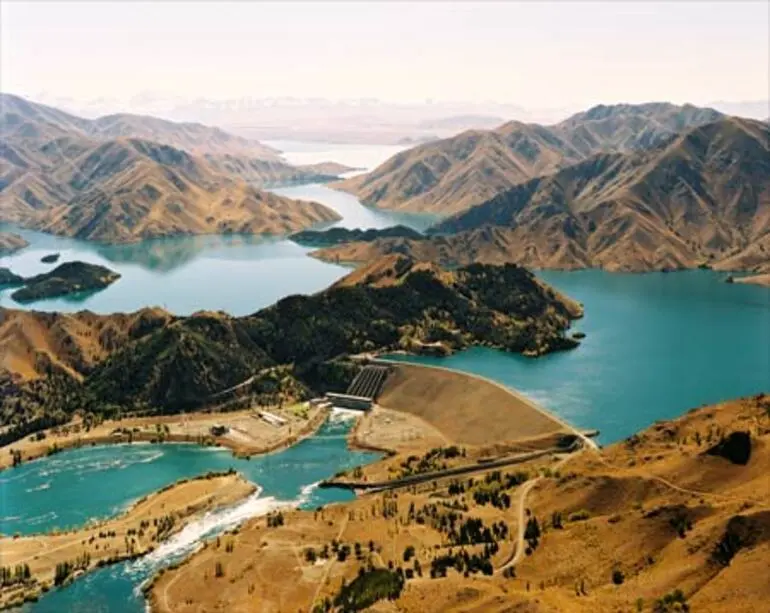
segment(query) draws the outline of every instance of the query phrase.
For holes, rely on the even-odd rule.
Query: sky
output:
[[[40,94],[83,100],[106,98],[126,100],[149,93],[191,100],[277,97],[374,98],[397,102],[433,100],[492,101],[531,107],[555,107],[657,100],[703,104],[717,100],[767,100],[770,15],[767,2],[573,2],[544,3],[503,1],[473,4],[366,0],[342,2],[169,2],[155,3],[92,1],[82,3],[4,0],[0,5],[0,90],[34,97]]]

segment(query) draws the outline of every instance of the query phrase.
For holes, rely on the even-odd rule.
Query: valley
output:
[[[280,235],[339,219],[333,211],[316,202],[298,202],[263,191],[263,185],[331,180],[337,176],[327,171],[345,171],[349,168],[329,163],[301,168],[284,163],[275,151],[259,143],[198,124],[177,124],[150,117],[123,115],[89,120],[3,93],[0,103],[0,134],[3,138],[3,172],[0,221],[59,235],[112,244],[183,234],[267,234]]]
[[[723,283],[734,269],[762,266],[761,240],[712,263],[713,270],[638,275],[598,270],[540,272],[534,280],[519,267],[469,266],[475,262],[506,264],[521,235],[485,228],[418,238],[437,219],[366,208],[351,196],[314,184],[273,188],[281,196],[322,202],[340,216],[333,229],[301,235],[329,264],[307,256],[312,247],[245,235],[168,237],[111,246],[8,227],[31,244],[2,261],[24,277],[52,270],[39,260],[50,253],[114,268],[121,282],[83,300],[46,299],[27,312],[0,289],[0,346],[6,420],[21,406],[28,417],[74,418],[3,447],[2,465],[9,466],[19,450],[21,465],[0,472],[6,501],[1,532],[28,534],[82,526],[91,518],[111,522],[132,501],[187,477],[233,468],[262,492],[191,523],[152,554],[93,571],[31,605],[35,613],[67,611],[85,601],[119,613],[144,610],[139,584],[154,577],[147,594],[154,611],[182,611],[211,606],[246,611],[256,596],[282,610],[361,598],[381,581],[407,610],[433,602],[438,610],[497,610],[512,601],[525,608],[536,598],[541,611],[633,609],[639,597],[650,610],[681,586],[685,600],[715,612],[734,584],[733,566],[750,570],[764,559],[764,500],[745,492],[765,486],[756,467],[766,464],[765,390],[770,389],[766,365],[767,289],[756,285]],[[306,405],[311,395],[345,388],[355,370],[335,365],[339,353],[371,355],[382,350],[394,369],[373,411],[359,418]],[[753,444],[747,470],[724,468],[728,459],[703,453],[746,424]],[[747,523],[749,536],[730,564],[720,571],[710,554],[721,538]],[[390,482],[406,475],[426,475],[422,483],[361,496],[325,483]],[[542,254],[523,259],[536,268],[583,268],[576,255]],[[690,267],[636,253],[611,270]],[[569,445],[571,435],[598,428],[602,452]],[[742,584],[741,597],[748,612],[765,598],[761,584]],[[95,479],[122,478],[122,491],[89,492]],[[440,522],[448,512],[467,529],[453,537]],[[632,552],[615,542],[630,533],[647,539]],[[476,517],[493,537],[472,544]],[[429,471],[462,468],[462,476],[429,479]],[[740,400],[678,416],[689,408],[743,396]],[[262,410],[286,420],[283,426],[258,418]],[[531,516],[541,532],[531,548]],[[687,525],[694,524],[682,539],[671,526]],[[483,376],[488,385],[447,368]],[[186,588],[192,580],[200,587],[193,600]],[[335,262],[366,264],[353,272]]]

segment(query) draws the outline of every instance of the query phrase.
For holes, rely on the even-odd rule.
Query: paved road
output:
[[[402,478],[385,481],[369,482],[364,481],[350,482],[330,480],[322,482],[318,487],[340,487],[353,490],[378,491],[389,490],[453,476],[462,475],[479,472],[486,472],[490,469],[514,465],[551,454],[569,452],[569,449],[552,447],[544,450],[534,451],[489,462],[469,464],[447,469],[407,476]]]

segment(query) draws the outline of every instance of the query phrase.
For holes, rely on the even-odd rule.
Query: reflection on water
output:
[[[216,257],[217,251],[231,248],[261,246],[268,246],[283,239],[265,236],[233,234],[234,235],[215,235],[160,238],[126,245],[99,245],[95,251],[111,263],[125,263],[136,264],[150,270],[161,272],[169,272],[191,261],[201,252],[208,251],[210,257]],[[248,251],[237,250],[228,257],[246,259],[250,257]]]
[[[41,310],[71,312],[85,308],[98,313],[127,312],[150,306],[159,306],[177,314],[189,314],[199,310],[223,310],[235,315],[248,314],[273,303],[286,295],[320,291],[346,273],[348,269],[308,257],[309,249],[286,240],[237,235],[219,236],[177,237],[153,240],[131,245],[105,246],[14,228],[32,244],[11,256],[0,258],[0,266],[10,267],[17,274],[28,276],[51,270],[53,266],[39,261],[42,256],[55,251],[61,253],[60,262],[79,260],[105,266],[121,274],[121,278],[105,290],[89,295],[81,295],[38,301],[22,306],[11,299],[12,288],[0,289],[0,306]]]
[[[20,233],[31,245],[13,255],[0,258],[0,266],[11,268],[17,274],[28,276],[51,270],[52,266],[40,262],[41,257],[52,252],[61,252],[60,262],[78,260],[106,266],[121,274],[121,279],[103,291],[91,294],[82,294],[19,305],[10,298],[11,288],[0,289],[0,306],[41,310],[70,312],[85,309],[100,313],[133,311],[146,306],[159,306],[180,315],[202,310],[223,310],[235,315],[249,314],[290,294],[318,292],[348,272],[346,268],[307,257],[310,250],[281,238],[244,235],[186,236],[155,239],[127,245],[105,245],[43,234],[0,224],[0,229]],[[400,223],[421,230],[434,222],[434,217],[393,213],[364,207],[355,197],[317,183],[273,189],[278,193],[289,197],[320,202],[335,210],[343,217],[333,225],[351,228],[381,228]],[[301,163],[335,161],[357,167],[371,168],[401,149],[387,146],[325,144],[283,141],[279,147],[290,162]]]

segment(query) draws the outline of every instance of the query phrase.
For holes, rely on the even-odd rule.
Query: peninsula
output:
[[[14,273],[9,269],[4,267],[0,267],[0,286],[12,287],[22,285],[24,282],[24,278]]]
[[[63,263],[51,271],[23,279],[24,286],[10,295],[16,301],[20,303],[27,303],[43,299],[59,297],[79,293],[96,291],[106,288],[120,278],[119,274],[103,266],[76,261]]]

